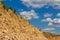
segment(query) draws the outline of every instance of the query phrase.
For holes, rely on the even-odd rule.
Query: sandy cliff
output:
[[[33,25],[30,24],[27,20],[23,19],[21,16],[18,16],[16,13],[12,11],[11,9],[6,9],[6,8],[4,8],[4,5],[0,2],[0,40],[60,40],[60,36],[59,37],[55,37],[55,36],[47,35],[47,33],[44,33],[40,30],[34,27]],[[50,36],[52,37],[50,38]],[[46,34],[46,35],[45,34]]]

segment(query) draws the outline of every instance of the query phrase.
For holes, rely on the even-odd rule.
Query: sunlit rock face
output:
[[[26,21],[28,20],[22,18],[22,17],[17,15],[14,11],[6,7],[0,2],[0,40],[60,40],[60,36],[56,36],[55,38],[55,35],[51,35],[51,33],[49,36],[49,33],[45,33],[40,30],[36,28],[32,25],[28,22],[30,21]]]

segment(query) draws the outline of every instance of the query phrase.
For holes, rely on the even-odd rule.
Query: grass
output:
[[[4,3],[4,1],[1,1],[2,5],[3,3],[3,8],[7,10],[8,10],[8,8]]]
[[[16,10],[14,9],[11,8],[13,7],[9,7],[4,4],[4,1],[1,1],[2,5],[3,3],[3,8],[7,10],[7,12],[9,8],[10,9],[15,13],[16,13]]]

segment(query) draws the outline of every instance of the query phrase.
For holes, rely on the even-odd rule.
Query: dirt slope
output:
[[[4,9],[2,4],[0,2],[0,40],[47,40],[47,38],[45,38],[43,34],[41,33],[43,32],[41,32],[36,28],[30,24],[29,23],[28,21],[19,16],[9,9],[8,10]]]
[[[41,31],[33,26],[28,21],[22,18],[21,16],[19,16],[10,9],[6,9],[3,4],[0,2],[0,40],[55,40],[55,39],[50,38],[49,36],[51,35],[48,36],[48,37],[47,36],[45,36],[45,34]],[[60,37],[57,37],[57,40],[60,40]],[[49,37],[49,38],[48,37]]]
[[[43,32],[44,36],[50,40],[60,40],[60,35],[58,35],[46,32]]]

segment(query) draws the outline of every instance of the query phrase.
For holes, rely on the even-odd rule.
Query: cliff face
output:
[[[19,16],[10,9],[7,10],[3,7],[4,5],[0,2],[0,40],[60,40],[60,37],[55,37],[59,39],[52,39],[49,36],[51,35],[48,36],[48,37],[47,36],[45,36],[45,34],[41,31],[30,24],[28,21]],[[48,38],[49,37],[49,38]]]
[[[8,9],[9,10],[4,9],[2,4],[0,2],[0,40],[47,40],[42,33],[43,32],[41,32],[36,28],[33,26],[26,20],[14,13],[12,10]]]

